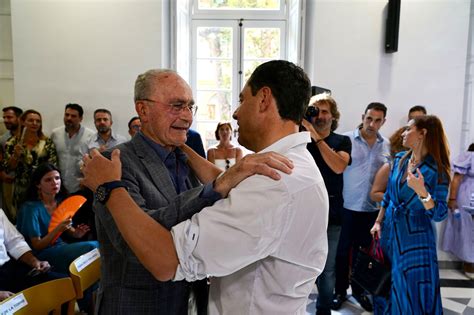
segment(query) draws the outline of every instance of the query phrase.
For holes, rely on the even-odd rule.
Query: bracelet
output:
[[[449,200],[456,200],[458,198],[449,198]]]
[[[424,204],[430,202],[428,201],[432,200],[431,196],[428,192],[428,195],[425,197],[420,197],[422,196],[418,195],[419,200]]]
[[[384,219],[380,220],[375,220],[375,224],[376,223],[382,224],[383,220]]]

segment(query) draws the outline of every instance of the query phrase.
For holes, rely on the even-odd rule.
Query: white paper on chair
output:
[[[1,305],[0,306],[0,315],[7,315],[16,313],[19,310],[24,307],[28,304],[22,292],[19,295],[15,297]]]
[[[93,262],[100,257],[100,253],[98,249],[97,248],[83,255],[76,259],[74,263],[78,272],[79,272],[85,268]]]

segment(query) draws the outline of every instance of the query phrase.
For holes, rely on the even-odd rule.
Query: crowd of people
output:
[[[387,118],[387,107],[378,101],[367,104],[358,127],[343,134],[336,133],[341,114],[336,101],[328,92],[311,97],[311,84],[303,70],[290,62],[279,60],[264,63],[255,70],[240,93],[239,105],[233,115],[240,129],[234,134],[231,122],[219,122],[215,131],[216,145],[205,152],[200,135],[191,128],[196,108],[190,86],[172,70],[150,70],[136,77],[134,98],[137,115],[128,122],[130,141],[112,131],[112,113],[105,108],[94,111],[95,132],[81,125],[84,112],[79,104],[66,104],[63,125],[53,130],[50,139],[42,133],[42,115],[34,110],[23,111],[16,107],[3,108],[4,122],[8,132],[0,140],[2,146],[1,173],[4,216],[1,211],[0,244],[11,256],[0,257],[0,300],[32,284],[29,280],[16,287],[3,285],[11,267],[24,278],[31,266],[43,273],[42,281],[67,275],[67,267],[77,256],[98,247],[102,256],[101,279],[94,311],[99,314],[187,314],[189,295],[192,290],[198,305],[198,314],[305,314],[307,298],[315,282],[318,290],[316,314],[330,314],[347,300],[347,290],[351,285],[352,295],[365,310],[381,314],[442,314],[434,222],[441,221],[473,200],[469,188],[463,188],[470,174],[471,154],[461,155],[454,164],[453,189],[449,190],[451,175],[448,144],[440,118],[428,114],[422,105],[410,108],[407,124],[387,139],[379,133]],[[351,281],[350,272],[359,247],[368,248],[374,238],[379,239],[392,272],[390,296],[372,296],[362,287]],[[51,216],[62,200],[70,194],[82,194],[89,200],[76,217],[64,220],[53,231],[47,232]],[[244,156],[243,150],[231,141],[237,133],[240,146],[257,153]],[[461,257],[469,265],[472,253]]]

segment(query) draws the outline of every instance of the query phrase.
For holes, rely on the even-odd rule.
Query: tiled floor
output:
[[[444,315],[453,315],[457,314],[470,315],[474,315],[474,280],[469,280],[461,271],[453,270],[440,270],[442,303],[444,308]],[[364,311],[351,295],[349,298],[338,311],[332,311],[332,314],[372,314],[372,313]],[[315,308],[317,296],[317,291],[315,287],[309,297],[307,307],[307,314],[315,315]]]

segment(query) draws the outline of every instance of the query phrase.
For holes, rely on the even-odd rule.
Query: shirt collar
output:
[[[145,142],[153,149],[160,158],[163,162],[164,161],[168,158],[170,154],[174,153],[176,156],[176,158],[184,162],[188,161],[187,160],[187,157],[183,151],[179,148],[175,148],[172,152],[166,149],[161,145],[153,141],[153,140],[146,136],[140,131],[139,133],[138,131],[138,136],[142,137]]]
[[[354,130],[354,136],[355,140],[357,138],[362,139],[362,137],[360,131],[361,128],[358,128]],[[383,142],[384,140],[382,136],[379,132],[376,133],[377,141],[378,142]]]
[[[112,129],[111,133],[111,137],[109,140],[110,142],[110,139],[112,140],[116,140],[117,139],[117,135]],[[96,135],[96,141],[99,141],[103,139],[101,138],[99,133],[97,130]]]
[[[291,134],[280,139],[258,153],[274,151],[275,152],[282,153],[286,152],[291,148],[303,144],[306,146],[306,144],[311,142],[310,132],[304,131],[303,132],[299,132]]]

